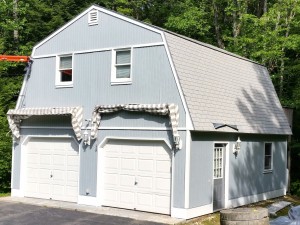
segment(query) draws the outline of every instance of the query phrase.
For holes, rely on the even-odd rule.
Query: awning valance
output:
[[[91,138],[95,140],[97,136],[97,132],[100,125],[101,118],[101,114],[107,113],[111,113],[123,110],[128,111],[145,112],[158,115],[169,115],[170,120],[172,129],[173,137],[175,145],[176,148],[179,149],[180,141],[180,137],[178,132],[179,114],[178,110],[178,106],[174,104],[119,104],[115,105],[102,105],[96,106],[93,112],[92,121]]]
[[[21,137],[20,136],[20,126],[21,120],[29,118],[31,116],[55,115],[71,115],[71,123],[77,140],[82,140],[81,129],[83,118],[83,111],[82,107],[45,107],[43,108],[25,108],[10,110],[7,113],[7,117],[9,124],[10,130],[11,128],[12,134],[17,138]]]

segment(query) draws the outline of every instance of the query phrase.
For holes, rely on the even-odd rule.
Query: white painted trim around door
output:
[[[147,138],[125,137],[107,136],[99,143],[98,148],[98,154],[97,159],[98,157],[97,164],[97,189],[96,193],[97,193],[96,199],[100,206],[103,205],[103,198],[102,193],[104,180],[102,174],[103,176],[104,167],[103,169],[104,161],[104,148],[109,140],[130,140],[135,141],[133,140],[142,141],[161,141],[165,143],[169,148],[172,154],[171,163],[171,176],[170,205],[170,215],[171,213],[172,215],[174,198],[173,185],[174,179],[173,181],[174,167],[174,156],[172,146],[166,139],[162,138]]]
[[[24,197],[25,192],[26,178],[26,167],[27,163],[26,150],[28,142],[33,138],[50,138],[48,139],[55,138],[66,138],[73,139],[77,144],[77,141],[74,136],[68,135],[53,135],[49,136],[45,135],[29,135],[25,137],[21,144],[21,153],[20,178],[20,187],[19,191],[14,191],[14,192],[19,194],[17,195]],[[80,173],[80,156],[81,148],[79,143],[78,145],[78,149],[79,153],[78,157],[79,163],[78,184],[77,188],[78,192],[78,196],[79,195],[79,191],[80,179],[79,175]]]

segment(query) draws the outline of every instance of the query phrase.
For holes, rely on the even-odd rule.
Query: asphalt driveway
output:
[[[14,202],[0,202],[0,225],[162,225],[162,223],[158,223],[145,221],[136,220],[122,217],[105,215],[82,212],[74,210],[68,210],[56,208],[52,208],[41,206],[32,205]]]

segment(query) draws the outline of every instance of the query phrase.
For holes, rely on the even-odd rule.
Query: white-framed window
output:
[[[223,178],[223,163],[224,158],[223,157],[224,149],[225,149],[224,145],[220,144],[215,144],[214,150],[213,161],[214,159],[213,166],[213,178],[216,179]]]
[[[273,158],[272,143],[265,143],[264,146],[264,171],[269,172],[267,171],[272,171],[273,167]]]
[[[131,48],[128,48],[124,49],[117,49],[112,51],[112,66],[111,83],[114,84],[130,84],[132,80],[132,50]]]
[[[98,23],[98,10],[93,10],[89,12],[88,15],[88,25],[97,25]]]
[[[59,87],[72,87],[73,85],[73,55],[71,54],[69,55],[65,55],[57,56],[57,63],[56,82],[56,86]]]

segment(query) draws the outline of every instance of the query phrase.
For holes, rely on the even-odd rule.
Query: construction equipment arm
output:
[[[27,62],[31,59],[30,58],[29,56],[20,56],[4,55],[0,55],[0,61],[4,61],[19,62]]]

